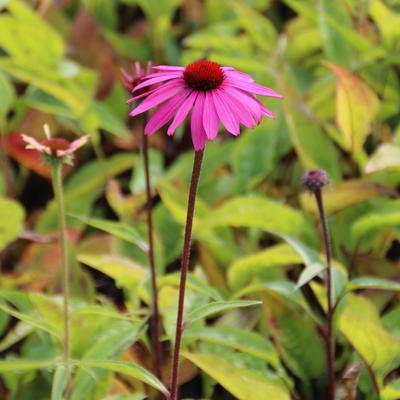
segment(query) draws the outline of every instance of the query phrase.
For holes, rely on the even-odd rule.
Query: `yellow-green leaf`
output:
[[[290,395],[288,390],[278,379],[274,379],[269,376],[264,376],[248,369],[236,367],[217,356],[209,354],[191,353],[185,353],[185,357],[195,364],[219,383],[227,390],[240,400],[260,400],[260,398],[267,398],[275,400],[290,400]]]
[[[332,63],[324,63],[337,77],[336,104],[336,122],[345,140],[348,151],[355,152],[361,149],[367,136],[370,132],[371,124],[379,110],[379,101],[375,93],[362,81],[351,72]]]
[[[339,326],[341,331],[354,348],[375,373],[382,377],[400,364],[400,341],[395,337],[385,330],[381,323],[378,312],[373,303],[361,296],[351,295],[346,296],[347,302],[339,321]]]

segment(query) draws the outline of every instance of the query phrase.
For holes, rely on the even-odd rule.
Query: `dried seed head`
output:
[[[301,179],[301,180],[303,187],[310,191],[314,193],[321,190],[323,187],[328,185],[329,183],[329,179],[327,174],[324,170],[318,169],[312,169],[314,170],[309,170],[305,172]]]

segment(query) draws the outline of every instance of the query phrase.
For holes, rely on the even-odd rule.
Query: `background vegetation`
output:
[[[114,362],[119,359],[152,370],[147,327],[150,293],[146,246],[144,175],[140,153],[141,121],[128,121],[127,95],[119,80],[119,68],[135,61],[182,65],[203,57],[250,73],[257,81],[285,94],[285,100],[267,102],[277,116],[235,139],[223,134],[207,145],[195,220],[192,265],[189,281],[181,396],[190,399],[323,399],[326,386],[325,350],[320,330],[326,298],[320,274],[323,270],[322,245],[314,200],[299,187],[303,170],[318,167],[327,170],[332,182],[325,195],[334,248],[335,297],[340,300],[335,317],[338,399],[400,399],[400,309],[399,305],[400,161],[399,67],[400,63],[400,3],[396,0],[75,0],[49,1],[0,0],[0,129],[1,133],[0,216],[1,279],[0,284],[0,399],[49,400],[52,390],[54,360],[61,355],[60,255],[56,240],[57,224],[48,169],[20,140],[20,131],[41,138],[43,122],[49,122],[54,133],[71,138],[89,132],[92,144],[81,150],[74,166],[66,170],[65,183],[71,258],[73,262],[73,355],[77,362],[71,400],[158,398],[150,377]],[[157,266],[160,276],[159,291],[164,332],[165,384],[175,321],[179,262],[192,158],[190,135],[181,128],[172,140],[160,132],[151,138],[151,167],[154,186]],[[262,300],[262,305],[236,309],[221,302],[239,299]],[[61,398],[54,381],[52,399]],[[91,359],[102,359],[103,365],[92,366]]]

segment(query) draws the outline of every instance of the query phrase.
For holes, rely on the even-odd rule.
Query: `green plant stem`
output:
[[[153,346],[155,354],[155,370],[157,377],[161,379],[162,354],[161,339],[161,324],[160,320],[158,296],[157,275],[155,264],[154,249],[154,241],[152,213],[152,201],[150,177],[149,158],[148,139],[143,130],[142,139],[142,146],[145,175],[145,180],[147,203],[147,227],[149,248],[148,249],[148,256],[151,274],[152,294],[152,326],[151,330],[152,336]],[[144,118],[144,126],[146,122],[146,115]]]
[[[64,342],[63,349],[64,363],[68,369],[70,362],[70,331],[69,308],[70,286],[70,271],[68,255],[66,229],[65,209],[62,180],[62,162],[57,160],[52,163],[52,177],[53,189],[57,208],[59,233],[62,257],[63,295],[63,307],[64,329]]]
[[[333,301],[332,278],[332,266],[331,268],[332,250],[331,242],[322,195],[321,189],[319,189],[314,192],[317,203],[320,216],[326,256],[327,269],[326,280],[327,297],[326,336],[325,338],[326,344],[328,378],[328,400],[335,400],[335,346],[333,330],[333,324],[334,310]]]
[[[195,207],[195,203],[204,150],[195,152],[193,166],[191,181],[189,190],[187,214],[186,220],[182,258],[181,265],[181,273],[179,291],[179,297],[177,317],[174,353],[172,364],[170,391],[170,400],[176,400],[177,397],[179,366],[180,347],[183,330],[183,317],[185,294],[186,282],[189,265],[193,220]]]

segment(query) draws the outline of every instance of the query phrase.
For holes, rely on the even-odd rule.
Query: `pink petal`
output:
[[[247,104],[248,109],[252,115],[257,124],[261,123],[262,117],[262,112],[260,108],[259,102],[255,97],[255,96],[248,95],[247,93],[235,88],[227,87],[222,86],[223,89],[231,94],[241,102],[244,104]]]
[[[252,115],[249,110],[247,104],[238,100],[230,93],[228,88],[228,90],[222,88],[220,89],[223,93],[229,103],[230,108],[231,108],[241,123],[248,128],[253,128],[255,124]]]
[[[168,136],[169,135],[173,135],[176,129],[183,121],[186,117],[190,111],[196,99],[198,93],[196,91],[192,91],[189,96],[185,100],[182,105],[179,109],[173,121],[169,127],[167,131]]]
[[[266,96],[278,98],[283,98],[283,96],[275,92],[271,89],[256,83],[251,83],[227,77],[224,81],[224,85],[231,87],[235,87],[246,91],[252,93],[264,96]]]
[[[152,68],[157,70],[164,71],[184,71],[185,68],[180,66],[171,66],[163,65],[159,65],[157,66],[153,66]]]
[[[205,92],[205,98],[203,114],[203,125],[207,136],[209,140],[214,140],[217,135],[219,122],[218,116],[216,111],[212,94],[209,92]]]
[[[207,139],[207,137],[203,125],[203,110],[205,95],[203,92],[199,92],[194,105],[191,120],[191,130],[192,140],[194,147],[195,151],[203,150]]]
[[[235,70],[231,71],[226,71],[224,74],[226,78],[236,79],[250,83],[252,83],[254,82],[253,78],[249,75],[239,71]]]
[[[263,114],[267,115],[269,118],[274,119],[275,119],[275,117],[274,113],[267,108],[265,106],[262,102],[257,99],[255,99],[259,105],[261,110]]]
[[[216,89],[216,90],[211,91],[218,116],[225,128],[231,133],[236,136],[240,134],[239,120],[235,115],[234,111],[228,106],[226,98],[220,90]]]
[[[179,82],[174,82],[167,84],[163,85],[154,92],[149,96],[137,107],[131,111],[130,116],[133,117],[146,111],[158,105],[172,96],[176,94],[176,92],[184,86]]]
[[[157,90],[161,88],[158,87],[156,88],[155,88],[146,92],[129,99],[126,103],[129,104],[140,99],[141,98],[148,96],[153,93]]]
[[[158,108],[152,116],[146,125],[144,133],[147,135],[151,135],[158,130],[168,122],[173,116],[181,105],[182,101],[184,101],[190,92],[190,89],[186,89],[167,101]]]
[[[65,150],[58,150],[56,151],[56,155],[59,157],[65,156],[71,154],[77,150],[79,148],[86,144],[90,136],[88,134],[77,139],[70,143],[70,146]]]
[[[26,148],[27,149],[31,149],[36,150],[43,153],[51,154],[51,149],[48,147],[40,143],[34,138],[28,135],[22,134],[21,133],[21,138],[27,143]]]
[[[143,76],[143,82],[148,79],[150,79],[160,77],[175,77],[177,74],[177,72],[166,71],[164,72],[154,72]],[[179,76],[182,76],[182,73],[179,73]]]
[[[157,76],[153,78],[147,79],[146,78],[139,84],[134,88],[133,92],[134,92],[148,86],[168,80],[174,79],[181,78],[182,74],[180,73],[173,73],[169,74],[157,74]]]

